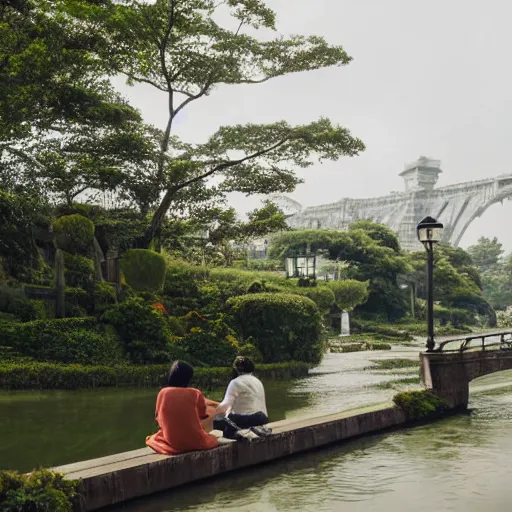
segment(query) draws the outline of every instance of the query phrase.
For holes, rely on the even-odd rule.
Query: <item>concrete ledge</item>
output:
[[[211,450],[194,452],[173,456],[155,454],[151,449],[146,448],[58,467],[52,469],[64,474],[66,479],[81,480],[82,511],[93,511],[111,505],[122,503],[135,498],[149,495],[230,471],[263,463],[337,442],[407,424],[406,413],[387,404],[352,411],[303,419],[285,420],[271,424],[274,434],[268,438],[230,443]]]

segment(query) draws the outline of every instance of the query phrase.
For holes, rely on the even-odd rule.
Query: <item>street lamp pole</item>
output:
[[[427,217],[418,224],[417,229],[418,239],[425,247],[427,254],[427,325],[428,333],[426,347],[428,351],[433,351],[435,347],[434,328],[434,316],[433,283],[434,257],[434,245],[440,241],[442,237],[443,225],[435,219],[431,217]]]
[[[427,253],[427,301],[428,309],[427,314],[428,334],[426,346],[428,351],[432,351],[435,347],[434,332],[434,322],[433,299],[433,268],[434,264],[433,251],[433,243],[428,241],[425,245]]]

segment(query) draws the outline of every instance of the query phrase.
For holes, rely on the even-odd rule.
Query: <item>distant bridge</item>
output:
[[[334,203],[304,208],[298,203],[284,196],[274,198],[289,216],[288,223],[292,229],[345,229],[352,223],[358,220],[365,219],[384,224],[397,233],[402,246],[406,250],[416,250],[420,248],[416,233],[416,226],[427,215],[434,217],[444,223],[443,241],[452,245],[457,246],[471,223],[492,205],[512,197],[512,174],[503,175],[481,180],[434,188],[441,170],[439,161],[422,157],[407,167],[401,174],[405,182],[405,192],[397,192],[381,197],[362,199],[344,198]]]
[[[424,386],[449,402],[451,407],[457,408],[463,408],[467,406],[469,397],[469,383],[478,377],[493,373],[512,369],[512,331],[503,331],[452,339],[440,343],[434,351],[421,353],[421,375]]]

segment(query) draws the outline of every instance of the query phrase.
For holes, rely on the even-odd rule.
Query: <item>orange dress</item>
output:
[[[155,452],[168,455],[173,455],[184,452],[214,448],[219,445],[216,437],[208,434],[202,428],[201,421],[207,414],[206,398],[198,389],[189,388],[166,387],[158,393],[156,405],[156,420],[160,428],[158,432],[146,438],[146,445],[152,448]]]

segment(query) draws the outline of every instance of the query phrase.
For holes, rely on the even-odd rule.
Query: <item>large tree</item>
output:
[[[97,15],[102,12],[104,0],[7,0],[0,5],[0,178],[3,186],[12,190],[32,188],[38,192],[55,193],[57,201],[63,198],[69,203],[80,192],[89,188],[100,188],[109,184],[108,171],[130,159],[139,140],[136,128],[141,119],[139,113],[127,104],[112,87],[108,79],[109,65],[101,56],[108,43],[103,30],[98,29]]]
[[[103,56],[116,71],[125,75],[130,83],[145,83],[166,94],[167,122],[162,131],[154,178],[161,194],[141,244],[147,247],[158,233],[166,216],[184,190],[197,186],[202,192],[211,187],[211,178],[216,177],[215,193],[221,197],[228,192],[239,191],[249,194],[292,191],[301,181],[295,173],[296,168],[312,166],[312,158],[336,160],[343,156],[356,155],[365,148],[360,140],[351,136],[348,130],[322,118],[306,125],[292,126],[283,120],[268,124],[250,124],[221,127],[202,144],[180,142],[173,132],[175,118],[191,103],[207,96],[218,86],[224,84],[258,84],[288,74],[348,64],[351,59],[341,46],[330,46],[323,38],[316,36],[294,36],[263,40],[254,37],[258,30],[277,32],[275,13],[260,0],[157,0],[151,3],[141,0],[121,0],[104,7],[103,24],[111,42]]]
[[[497,266],[504,252],[501,244],[495,236],[492,240],[486,237],[479,237],[478,243],[468,248],[467,251],[473,261],[474,264],[481,272],[485,272],[491,270]]]
[[[411,270],[406,257],[402,253],[395,234],[384,226],[366,221],[353,225],[348,231],[316,230],[291,231],[277,235],[271,240],[270,257],[278,259],[284,258],[289,251],[303,250],[309,247],[312,251],[325,253],[328,259],[332,261],[346,262],[350,265],[345,271],[346,276],[361,281],[370,281],[368,301],[357,309],[367,313],[386,316],[390,321],[404,316],[407,307],[404,295],[400,289],[397,280],[398,276],[407,273]]]

